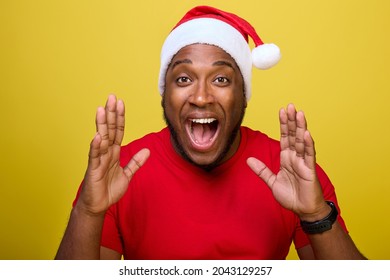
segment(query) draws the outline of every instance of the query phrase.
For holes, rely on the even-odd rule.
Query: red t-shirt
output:
[[[285,259],[293,240],[297,249],[310,243],[300,227],[299,220],[294,213],[283,208],[274,198],[269,188],[248,166],[246,162],[247,158],[253,156],[263,161],[274,172],[279,171],[280,155],[279,142],[269,138],[260,132],[241,126],[241,141],[237,152],[231,159],[209,172],[203,170],[187,162],[175,152],[170,141],[170,134],[167,128],[157,133],[150,134],[123,147],[121,151],[121,165],[126,165],[134,154],[143,148],[149,148],[151,153],[147,162],[134,176],[125,195],[114,205],[107,212],[104,224],[101,245],[117,251],[124,255],[124,259]],[[318,166],[317,173],[326,199],[337,203],[334,188],[322,169]],[[339,216],[339,222],[345,228],[343,219]]]

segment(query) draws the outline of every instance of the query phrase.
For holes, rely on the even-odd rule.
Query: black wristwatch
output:
[[[316,234],[321,233],[327,231],[331,229],[333,224],[336,220],[338,215],[338,212],[336,207],[334,203],[330,201],[326,201],[326,202],[331,208],[332,209],[328,216],[325,217],[325,218],[318,221],[312,222],[300,221],[301,226],[304,232],[308,234]]]

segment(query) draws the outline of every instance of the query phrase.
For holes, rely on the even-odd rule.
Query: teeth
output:
[[[214,118],[204,118],[202,119],[192,119],[192,122],[195,123],[200,123],[202,124],[207,123],[211,123],[217,120]]]

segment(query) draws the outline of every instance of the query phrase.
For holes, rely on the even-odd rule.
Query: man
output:
[[[292,103],[280,111],[280,143],[259,132],[241,126],[248,100],[251,93],[250,80],[252,63],[263,69],[273,66],[280,58],[277,46],[264,44],[250,25],[238,16],[202,5],[189,11],[168,36],[162,49],[159,85],[167,127],[157,133],[152,133],[121,148],[124,131],[125,104],[114,96],[109,96],[105,108],[98,108],[96,116],[97,132],[90,146],[88,167],[72,211],[69,223],[57,254],[56,259],[132,259],[285,259],[293,241],[301,259],[364,259],[349,236],[339,210],[333,186],[321,168],[316,164],[314,142],[308,130],[303,112],[297,112]],[[251,55],[246,39],[248,35],[254,40],[256,48]]]

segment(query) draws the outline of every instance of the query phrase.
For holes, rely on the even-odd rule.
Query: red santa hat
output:
[[[252,65],[260,69],[267,69],[272,67],[280,60],[281,56],[279,48],[274,44],[264,44],[252,26],[245,20],[234,14],[230,13],[208,6],[198,6],[187,12],[170,33],[164,42],[161,53],[161,62],[159,78],[159,88],[160,94],[163,94],[165,89],[165,77],[169,64],[176,53],[181,49],[186,46],[197,43],[213,45],[218,46],[231,55],[236,62],[240,70],[244,80],[246,97],[248,101],[251,95],[251,77]],[[252,38],[255,47],[251,52],[248,42],[248,36]]]

